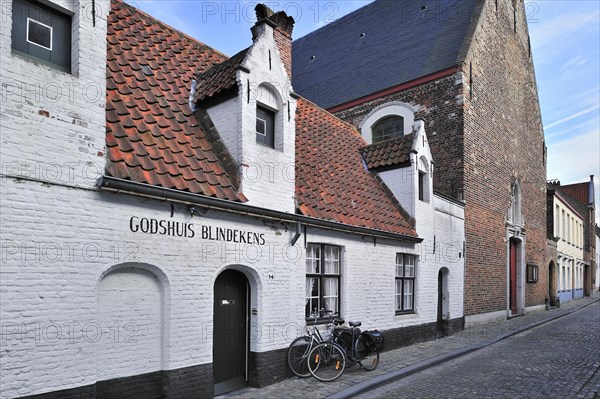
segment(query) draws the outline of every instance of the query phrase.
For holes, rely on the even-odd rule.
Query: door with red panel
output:
[[[510,309],[513,315],[517,313],[517,246],[518,248],[517,241],[511,239],[510,242],[510,285],[509,289],[510,295]]]

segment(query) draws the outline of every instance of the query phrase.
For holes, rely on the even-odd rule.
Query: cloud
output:
[[[580,182],[589,181],[589,176],[594,175],[596,194],[596,215],[597,221],[600,221],[600,187],[598,184],[600,180],[600,128],[597,127],[582,134],[567,140],[557,143],[548,146],[548,166],[547,173],[548,179],[559,179],[562,184],[568,184]]]
[[[561,68],[561,72],[564,77],[571,75],[573,75],[576,70],[580,67],[588,63],[588,59],[581,55],[577,55],[572,58],[564,64]]]
[[[600,104],[597,104],[593,106],[575,113],[563,118],[559,120],[544,126],[544,130],[547,130],[552,128],[584,115],[594,111],[600,108]]]

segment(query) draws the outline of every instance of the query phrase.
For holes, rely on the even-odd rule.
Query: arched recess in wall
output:
[[[284,144],[284,126],[287,116],[287,105],[283,103],[282,97],[278,90],[270,83],[263,82],[259,86],[257,91],[256,106],[256,118],[257,122],[256,135],[257,142],[283,152]]]
[[[430,180],[431,176],[431,170],[430,165],[425,156],[420,156],[418,163],[418,196],[419,200],[426,202],[430,202],[431,194],[431,184]]]
[[[380,105],[371,111],[363,120],[359,125],[359,129],[364,139],[371,144],[373,143],[373,130],[377,125],[379,123],[384,122],[387,117],[396,116],[402,117],[404,126],[403,127],[403,134],[408,134],[412,132],[415,119],[414,115],[417,109],[406,103],[394,101]]]
[[[166,369],[168,358],[168,324],[169,282],[166,275],[158,268],[152,265],[140,263],[124,263],[109,268],[100,277],[97,289],[97,320],[94,326],[89,326],[86,334],[88,341],[95,342],[96,358],[97,380],[102,381],[121,377],[139,375]]]

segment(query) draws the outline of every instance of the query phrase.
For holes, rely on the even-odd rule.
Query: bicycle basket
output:
[[[361,334],[365,342],[371,351],[380,352],[384,349],[384,338],[380,331],[376,330],[369,330],[371,331],[366,331]]]

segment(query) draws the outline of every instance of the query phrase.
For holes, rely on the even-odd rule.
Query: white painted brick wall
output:
[[[105,86],[106,45],[105,40],[107,27],[106,17],[109,9],[109,1],[99,0],[96,4],[96,27],[92,26],[91,3],[72,1],[54,1],[59,5],[73,12],[73,73],[71,74],[34,62],[11,52],[12,2],[6,0],[2,4],[2,25],[0,29],[0,45],[1,49],[0,74],[2,80],[0,138],[1,173],[70,184],[82,187],[94,186],[95,179],[103,173],[105,164]]]
[[[157,337],[148,331],[147,322],[132,314],[130,322],[140,327],[135,337],[142,341],[131,345],[121,340],[102,350],[94,340],[97,325],[102,328],[102,340],[114,338],[114,320],[98,310],[105,284],[100,282],[103,274],[118,264],[133,262],[150,265],[156,275],[164,274],[162,314],[164,318],[162,368],[172,369],[211,362],[212,342],[213,285],[221,270],[232,266],[246,273],[252,285],[252,307],[257,309],[257,315],[252,317],[251,351],[266,351],[285,347],[304,325],[305,263],[302,237],[294,248],[289,246],[294,227],[211,211],[204,217],[191,218],[185,207],[178,207],[172,220],[169,204],[118,195],[4,179],[2,183],[2,322],[1,369],[4,397],[32,394],[90,384],[99,378],[122,376],[151,371],[156,368],[156,356],[149,352],[149,361],[142,367],[132,351],[142,346],[154,347]],[[342,311],[347,320],[360,319],[366,328],[387,329],[436,321],[437,273],[441,266],[450,268],[451,316],[462,316],[462,264],[425,250],[423,245],[404,245],[387,240],[373,240],[360,236],[308,228],[308,241],[342,246]],[[268,245],[258,248],[229,243],[203,241],[200,237],[178,238],[130,232],[129,221],[134,216],[194,223],[197,232],[201,224],[263,232]],[[394,316],[394,279],[395,257],[397,252],[418,253],[416,303],[416,316]],[[32,329],[36,324],[47,331],[36,340],[36,333],[21,334],[23,328]],[[126,336],[127,315],[118,316],[121,339]],[[115,289],[121,284],[123,297],[113,297],[118,306],[128,295],[124,283],[107,285]],[[109,355],[115,367],[108,371],[103,359]],[[72,338],[67,334],[69,325],[76,326]],[[457,218],[448,218],[448,223],[460,226]]]

